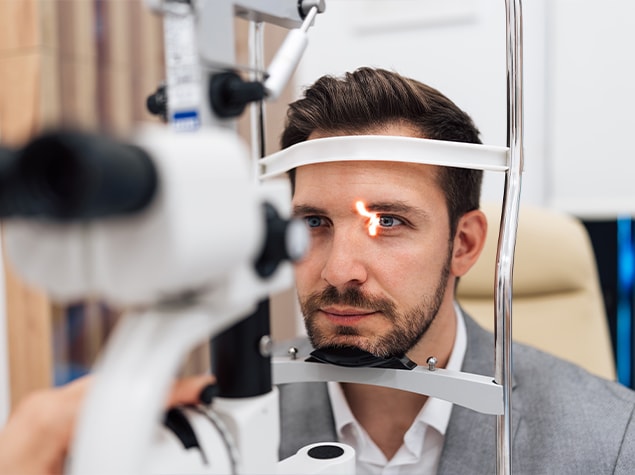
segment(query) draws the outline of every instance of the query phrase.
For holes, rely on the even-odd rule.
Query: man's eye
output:
[[[321,218],[317,216],[309,216],[304,218],[307,224],[310,228],[313,228],[318,227],[322,225],[322,218]]]
[[[389,227],[394,227],[405,223],[401,220],[393,216],[387,215],[382,215],[380,216],[379,217],[379,225],[382,227],[391,228]]]

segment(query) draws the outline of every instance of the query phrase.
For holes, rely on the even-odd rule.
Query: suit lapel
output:
[[[455,405],[446,432],[445,441],[438,472],[440,474],[477,473],[491,474],[496,472],[496,416],[483,414]],[[465,318],[467,334],[467,346],[462,371],[476,374],[489,375],[494,375],[494,340],[492,335],[484,330],[468,316],[464,314]],[[512,407],[512,429],[514,438],[520,421],[520,408],[514,399]],[[511,387],[515,386],[513,378]]]

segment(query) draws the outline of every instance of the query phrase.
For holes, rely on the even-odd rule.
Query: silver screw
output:
[[[435,371],[436,369],[436,365],[438,361],[436,357],[432,356],[427,359],[427,362],[429,371]]]
[[[259,344],[259,348],[261,356],[266,357],[267,357],[271,356],[273,347],[273,342],[269,335],[265,335],[261,337]]]
[[[298,349],[295,347],[291,347],[288,349],[288,353],[292,360],[293,360],[297,359]]]

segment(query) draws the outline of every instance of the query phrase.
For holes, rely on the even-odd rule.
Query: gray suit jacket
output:
[[[512,425],[513,437],[512,466],[514,474],[635,474],[635,393],[621,385],[598,378],[575,366],[534,349],[515,343],[513,357]],[[322,383],[300,383],[280,386],[281,432],[281,459],[293,454],[300,448],[311,443],[337,440],[326,384]],[[455,405],[451,414],[439,467],[439,474],[495,474],[496,456],[495,416],[481,414]],[[471,318],[466,316],[467,342],[463,371],[486,375],[494,375],[494,348],[493,335],[479,327]]]

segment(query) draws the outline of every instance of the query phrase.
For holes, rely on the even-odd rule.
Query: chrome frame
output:
[[[522,86],[523,82],[522,61],[522,11],[521,0],[506,0],[507,97],[508,115],[507,144],[509,148],[509,165],[505,177],[505,185],[497,254],[495,285],[495,381],[503,386],[503,401],[504,411],[502,415],[497,416],[497,474],[510,474],[512,469],[512,446],[511,442],[512,430],[511,417],[512,403],[511,399],[512,367],[512,292],[514,253],[516,240],[523,164],[523,107]]]

